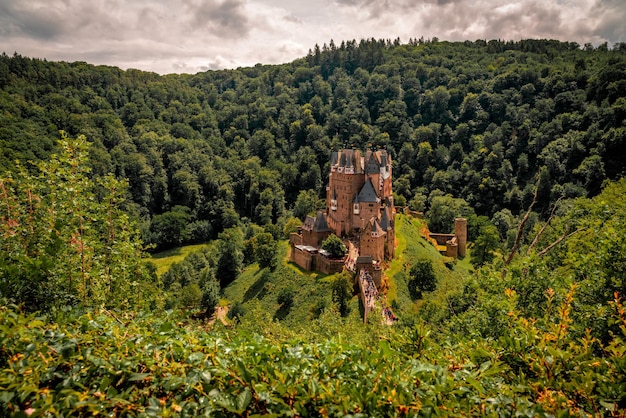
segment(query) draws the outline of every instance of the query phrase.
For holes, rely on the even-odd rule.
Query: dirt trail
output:
[[[229,308],[228,306],[218,306],[217,308],[216,306],[214,313],[209,320],[208,325],[213,325],[218,318],[224,325],[228,325],[226,320],[226,316],[228,312]]]

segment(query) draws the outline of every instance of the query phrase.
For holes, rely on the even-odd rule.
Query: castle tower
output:
[[[395,214],[393,209],[390,204],[381,209],[381,213],[380,226],[386,233],[385,254],[385,258],[390,259],[394,259],[395,249],[395,230],[394,226],[395,222]]]
[[[360,151],[354,150],[343,150],[331,153],[331,171],[329,175],[329,181],[327,197],[327,203],[328,223],[329,227],[336,235],[341,236],[348,234],[354,227],[352,222],[354,209],[354,198],[362,186],[364,181],[364,175],[362,165],[362,159]]]
[[[467,237],[467,218],[455,218],[455,235],[457,239],[458,247],[458,257],[465,257],[466,253]]]
[[[361,256],[371,256],[375,262],[384,260],[385,252],[386,232],[381,227],[376,217],[372,217],[368,222],[361,233],[360,240],[360,246],[359,251]]]

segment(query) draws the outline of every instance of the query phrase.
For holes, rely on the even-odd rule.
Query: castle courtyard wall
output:
[[[345,260],[341,259],[331,259],[324,256],[318,253],[314,258],[315,264],[315,270],[321,272],[325,274],[333,274],[341,272],[343,269],[345,264]]]
[[[301,250],[295,246],[291,246],[291,251],[290,260],[296,264],[303,269],[310,271],[314,269],[314,255],[309,252]]]

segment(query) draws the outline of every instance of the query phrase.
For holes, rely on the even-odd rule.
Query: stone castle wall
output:
[[[364,183],[364,175],[339,173],[335,171],[331,173],[329,180],[329,187],[327,193],[327,204],[328,222],[330,229],[332,229],[336,235],[340,237],[348,234],[353,228],[359,226],[352,223],[353,207],[353,200],[360,190]],[[337,206],[335,211],[330,208],[330,203],[333,193],[337,194]]]
[[[361,255],[370,255],[376,260],[384,260],[385,236],[372,237],[370,232],[365,231],[361,234],[360,241],[359,251]]]
[[[293,262],[303,269],[310,271],[318,271],[325,274],[334,274],[342,271],[345,263],[345,259],[331,259],[315,251],[313,252],[301,249],[292,244],[291,248],[290,259]]]
[[[333,274],[338,273],[342,271],[345,264],[344,259],[332,259],[325,257],[321,254],[317,254],[314,259],[315,263],[315,270],[321,272],[325,274]]]
[[[291,249],[290,260],[302,268],[306,270],[313,270],[313,256],[310,252],[304,251],[292,246]]]
[[[467,220],[464,218],[455,218],[455,230],[454,234],[429,233],[429,237],[435,240],[438,246],[446,246],[445,255],[454,258],[465,257],[467,244]]]

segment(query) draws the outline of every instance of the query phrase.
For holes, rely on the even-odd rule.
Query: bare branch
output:
[[[533,208],[537,201],[538,192],[541,179],[538,175],[538,177],[535,189],[532,203],[530,205],[519,226],[515,242],[513,247],[509,255],[505,261],[505,266],[509,265],[513,259],[519,247],[522,238],[524,227],[528,220]]]
[[[545,248],[536,255],[541,256],[545,255],[549,250],[550,250],[564,240],[570,237],[575,234],[584,230],[584,228],[582,229],[578,229],[568,234],[567,231],[560,237],[551,244]]]
[[[111,311],[107,309],[103,308],[102,311],[113,318],[114,319],[120,324],[125,327],[132,322],[132,316],[130,320],[125,323],[121,320]]]
[[[527,255],[529,255],[530,254],[531,250],[538,242],[540,238],[543,234],[546,228],[548,227],[552,220],[560,201],[562,200],[563,196],[560,196],[555,203],[550,215],[547,221],[536,235],[531,244],[530,244],[528,248]]]

